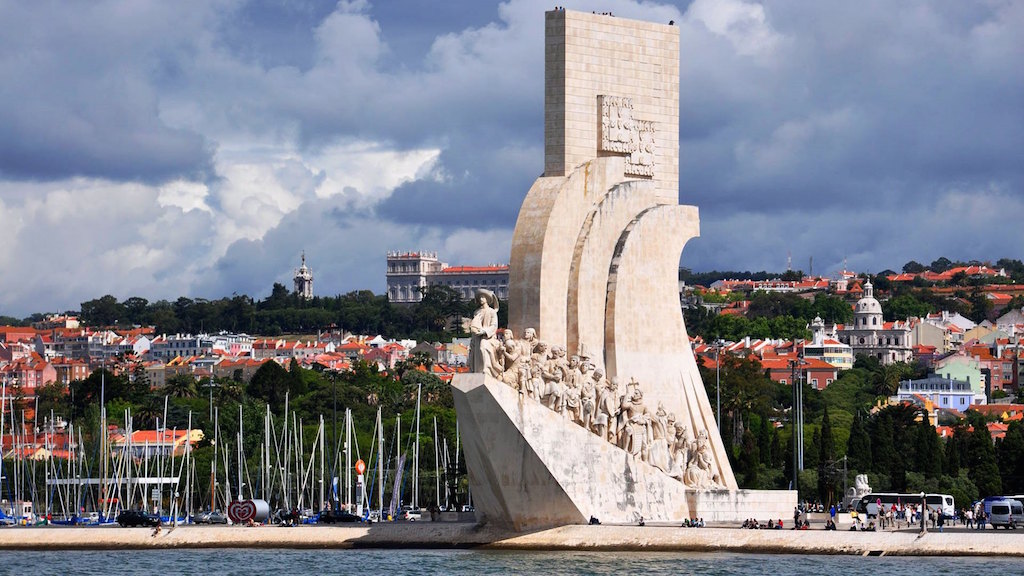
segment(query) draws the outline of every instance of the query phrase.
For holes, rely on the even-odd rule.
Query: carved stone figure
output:
[[[580,387],[579,356],[573,355],[569,360],[566,367],[564,384],[565,386],[565,392],[564,403],[566,416],[574,422],[580,422],[580,397],[581,391]]]
[[[499,351],[502,361],[503,372],[501,378],[503,382],[521,392],[523,391],[525,379],[528,374],[528,370],[522,357],[519,343],[511,337],[511,332],[507,332],[505,340]]]
[[[595,431],[599,436],[609,441],[614,441],[613,433],[615,429],[609,430],[609,424],[614,422],[618,411],[617,406],[618,379],[614,377],[607,381],[605,386],[597,390],[596,409],[595,419],[594,423]]]
[[[705,430],[701,430],[693,444],[690,461],[687,466],[683,481],[688,487],[699,489],[715,488],[720,487],[717,477],[713,472],[713,460],[708,435]]]
[[[588,430],[593,430],[594,421],[596,410],[596,390],[606,387],[605,386],[603,369],[595,369],[591,378],[584,380],[581,390],[581,425]]]
[[[498,342],[496,337],[498,326],[497,314],[498,304],[497,297],[489,290],[479,288],[476,292],[476,298],[480,305],[475,313],[470,325],[470,331],[471,337],[468,362],[470,372],[480,372],[485,373],[500,380],[502,371],[498,365],[496,353]]]
[[[523,339],[519,341],[524,358],[528,358],[532,356],[538,343],[537,334],[535,328],[526,328],[524,331],[524,335]]]
[[[862,497],[870,493],[872,489],[868,482],[868,478],[866,474],[858,474],[855,478],[855,488],[857,497]]]
[[[650,444],[648,452],[648,462],[663,471],[668,471],[670,467],[669,459],[667,425],[668,416],[663,404],[659,402],[657,410],[654,415],[650,420],[650,431],[649,438]]]
[[[530,356],[529,369],[529,377],[526,383],[526,393],[529,397],[539,400],[545,386],[544,379],[545,369],[549,354],[547,344],[543,342],[538,341],[534,347],[534,353]]]
[[[623,448],[633,456],[644,460],[648,459],[649,440],[648,436],[651,416],[643,402],[643,391],[637,386],[632,388],[632,391],[628,398],[624,398],[622,404],[622,412],[625,416],[626,427],[624,436],[619,440],[624,442]]]
[[[565,401],[565,388],[564,383],[567,366],[565,359],[565,347],[557,345],[552,348],[549,358],[545,364],[543,374],[544,384],[544,399],[548,407],[559,413],[563,413]]]
[[[670,457],[671,457],[671,462],[669,474],[677,479],[684,480],[685,471],[687,470],[691,445],[691,441],[687,427],[682,425],[676,425]]]

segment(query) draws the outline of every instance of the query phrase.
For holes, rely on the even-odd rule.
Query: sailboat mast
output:
[[[242,491],[243,487],[242,479],[243,450],[243,415],[241,402],[239,404],[239,421],[237,441],[238,449],[237,456],[238,464],[238,485],[238,500],[243,500],[243,495]]]
[[[438,447],[438,438],[437,419],[435,415],[433,419],[434,431],[434,440],[435,462],[435,499],[437,508],[441,508],[440,495],[440,467]]]
[[[352,425],[351,418],[351,410],[346,407],[345,416],[345,476],[346,504],[350,512],[353,504],[351,469],[352,469],[351,454],[351,429]]]
[[[383,430],[381,409],[378,405],[377,419],[378,439],[378,499],[378,508],[381,520],[383,518],[383,447],[384,443],[383,438]]]
[[[216,477],[218,450],[218,436],[217,415],[215,414],[213,419],[214,433],[213,445],[214,449],[210,477],[210,499],[211,497],[210,508],[211,511],[216,510]]]
[[[413,489],[413,500],[412,505],[414,509],[419,509],[419,448],[420,426],[421,395],[422,385],[418,383],[417,388],[416,421],[416,432],[414,448]]]
[[[321,413],[320,418],[319,446],[320,452],[320,471],[319,494],[319,510],[325,510],[325,505],[324,501],[325,495],[325,482],[326,478],[325,459],[325,427],[323,415]]]

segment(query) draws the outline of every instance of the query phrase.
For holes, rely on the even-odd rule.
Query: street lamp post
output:
[[[211,370],[210,380],[207,385],[209,392],[209,410],[210,414],[209,416],[211,424],[213,421],[212,389],[216,386],[214,380],[214,376]]]
[[[716,357],[715,355],[716,363],[716,418],[719,431],[721,434],[721,419],[720,396],[720,383],[721,361],[721,356],[723,341],[720,339],[716,341]]]
[[[926,496],[924,492],[921,492],[920,495],[921,499],[920,520],[920,529],[921,534],[926,534],[927,532],[926,516],[927,506]]]

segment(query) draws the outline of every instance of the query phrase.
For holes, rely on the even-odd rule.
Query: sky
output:
[[[0,316],[76,310],[82,302],[110,293],[119,299],[219,298],[239,293],[262,299],[277,281],[289,286],[303,251],[315,275],[315,293],[332,296],[363,288],[384,293],[386,250],[435,250],[446,263],[478,265],[507,262],[518,206],[543,167],[543,21],[554,4],[525,0],[375,0],[35,1],[0,0]],[[658,22],[675,21],[680,28],[680,202],[700,207],[702,235],[688,244],[680,264],[695,270],[784,270],[789,253],[796,268],[828,275],[843,267],[868,272],[899,268],[909,260],[1024,258],[1024,49],[1024,1],[823,0],[819,2],[559,0],[564,7]]]

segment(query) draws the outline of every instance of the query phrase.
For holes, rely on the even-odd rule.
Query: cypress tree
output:
[[[804,469],[812,469],[817,468],[819,461],[819,457],[821,442],[821,438],[820,429],[816,427],[811,437],[811,440],[809,445],[805,447],[804,458]]]
[[[770,446],[771,459],[769,463],[769,467],[776,468],[783,464],[783,450],[781,446],[778,431],[773,429]]]
[[[849,467],[854,470],[861,472],[867,471],[871,465],[871,447],[870,438],[865,428],[862,413],[859,409],[854,415],[847,446],[847,452]]]
[[[990,433],[986,426],[976,426],[969,439],[968,475],[977,487],[981,496],[999,495],[1002,491],[1002,484],[994,447]]]
[[[835,443],[827,406],[825,406],[823,412],[821,428],[821,441],[819,455],[819,463],[823,463],[833,461],[836,455]]]
[[[915,427],[914,438],[915,453],[913,466],[908,466],[908,468],[924,473],[927,477],[935,477],[941,474],[944,466],[944,457],[942,447],[934,428],[925,420],[921,422]]]
[[[753,433],[748,428],[743,434],[740,459],[741,465],[745,475],[745,487],[753,489],[758,488],[758,476],[760,459],[758,445]]]
[[[872,458],[871,462],[873,471],[886,474],[893,474],[897,456],[893,440],[894,428],[891,415],[884,411],[875,418],[871,436]]]
[[[760,425],[758,429],[758,435],[757,440],[760,459],[760,463],[770,467],[772,462],[772,456],[771,449],[772,437],[774,430],[767,416],[762,416]]]
[[[827,405],[823,411],[818,458],[818,492],[820,501],[827,504],[835,503],[835,486],[836,482],[835,475],[835,445]]]
[[[1012,494],[1019,494],[1024,493],[1024,427],[1019,420],[1011,423],[1004,438],[998,442],[996,447],[997,459],[1002,479],[1003,491]]]

